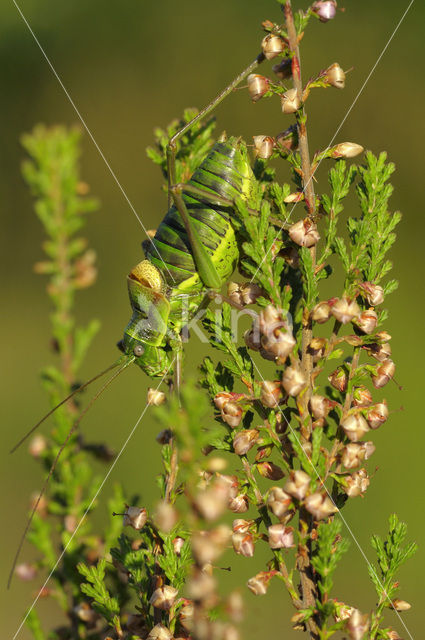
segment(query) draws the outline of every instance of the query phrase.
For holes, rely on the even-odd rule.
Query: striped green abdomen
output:
[[[168,286],[172,289],[171,298],[177,297],[184,292],[191,293],[203,288],[192,254],[189,241],[181,218],[176,208],[172,206],[159,226],[152,244],[147,249],[146,256],[161,272]],[[229,141],[217,143],[204,161],[193,175],[188,184],[233,201],[237,196],[248,197],[252,183],[252,175],[245,144],[236,138],[230,138]],[[211,257],[223,284],[233,272],[238,255],[238,250],[231,220],[232,208],[212,203],[201,196],[184,193],[183,197],[190,217],[204,246]]]

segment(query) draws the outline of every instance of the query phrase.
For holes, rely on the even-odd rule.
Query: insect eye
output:
[[[133,350],[133,352],[136,357],[140,357],[144,352],[144,347],[141,345],[136,345]]]

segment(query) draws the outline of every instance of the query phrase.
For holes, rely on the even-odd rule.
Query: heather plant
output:
[[[50,469],[66,438],[70,439],[51,477],[50,497],[40,499],[28,536],[41,555],[36,565],[18,565],[22,577],[44,569],[53,572],[54,587],[45,587],[68,615],[68,624],[45,635],[33,608],[27,620],[35,638],[158,639],[234,640],[243,614],[242,599],[266,595],[271,580],[280,582],[295,610],[289,625],[316,640],[338,637],[382,639],[400,638],[394,626],[405,626],[401,615],[411,605],[397,597],[398,569],[415,552],[416,544],[406,542],[406,525],[390,516],[388,538],[371,537],[377,563],[367,567],[378,597],[365,613],[334,593],[334,576],[350,546],[340,515],[348,500],[366,496],[371,477],[367,467],[377,445],[367,437],[385,424],[390,413],[381,389],[394,381],[395,369],[386,322],[385,299],[398,285],[389,275],[392,265],[388,256],[401,215],[389,209],[393,165],[383,152],[377,156],[357,143],[344,141],[309,154],[307,108],[315,89],[343,89],[347,77],[337,62],[302,82],[299,46],[310,20],[328,21],[337,17],[335,0],[323,0],[294,13],[290,2],[282,2],[283,22],[263,21],[262,51],[253,64],[201,113],[188,109],[181,120],[155,132],[155,144],[147,154],[161,168],[167,193],[175,182],[186,182],[214,145],[214,121],[208,117],[214,106],[246,78],[247,98],[256,103],[274,99],[284,116],[283,132],[253,135],[254,175],[248,199],[236,198],[232,204],[239,249],[238,282],[228,282],[227,294],[211,291],[212,303],[195,316],[215,351],[200,363],[200,385],[189,379],[165,393],[153,385],[147,397],[161,427],[157,438],[164,468],[158,478],[158,502],[152,506],[129,501],[118,487],[110,507],[111,521],[107,530],[96,534],[88,527],[101,479],[93,476],[90,456],[110,457],[108,447],[89,445],[75,428],[78,396],[55,413],[55,427],[49,440],[37,435],[30,448],[45,468]],[[88,189],[77,176],[78,133],[38,128],[24,142],[32,159],[23,172],[37,199],[36,210],[50,238],[45,247],[49,259],[36,268],[51,277],[48,291],[56,311],[52,317],[54,343],[61,365],[42,373],[52,406],[76,386],[78,369],[98,325],[76,329],[72,308],[76,289],[90,285],[95,277],[94,256],[82,240],[73,238],[94,203],[81,195]],[[217,564],[224,553],[241,555],[254,568],[245,588],[223,597],[220,587],[227,574]],[[269,548],[269,560],[260,568],[253,558],[257,544]],[[314,175],[322,162],[330,163],[327,184],[317,185]],[[273,78],[256,73],[258,65],[273,60]],[[61,534],[60,564],[51,534],[53,525]],[[177,154],[173,176],[168,175],[170,143]],[[279,183],[275,169],[284,162],[289,182]],[[241,339],[239,327],[249,322]]]

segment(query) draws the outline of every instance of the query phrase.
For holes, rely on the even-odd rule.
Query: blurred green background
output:
[[[187,106],[203,106],[257,54],[262,35],[259,26],[264,18],[279,20],[279,6],[272,0],[159,1],[154,3],[143,0],[54,2],[50,0],[22,0],[20,6],[148,230],[155,227],[165,212],[160,173],[146,157],[144,148],[153,141],[153,127],[166,124]],[[336,139],[356,141],[376,152],[385,149],[397,166],[392,206],[404,212],[397,245],[392,254],[401,288],[388,299],[393,352],[402,391],[390,384],[384,391],[394,413],[388,423],[373,435],[378,448],[371,464],[379,467],[364,500],[356,498],[343,513],[366,556],[372,556],[368,542],[371,532],[385,533],[388,515],[394,511],[409,524],[409,537],[418,540],[421,550],[402,572],[400,596],[415,605],[403,617],[413,637],[421,637],[420,588],[423,584],[425,552],[421,534],[425,524],[422,476],[424,442],[421,400],[423,393],[423,210],[423,48],[424,4],[417,1],[412,7]],[[7,452],[13,443],[48,407],[37,376],[41,366],[50,361],[48,307],[43,278],[32,273],[33,263],[41,258],[42,230],[32,211],[32,202],[19,174],[23,154],[18,138],[37,122],[75,124],[76,115],[11,0],[0,7],[0,104],[1,150],[0,190],[2,222],[1,253],[3,382],[1,386],[2,476],[1,581],[2,637],[13,637],[36,586],[15,582],[10,592],[5,592],[6,577],[17,540],[24,525],[28,495],[42,484],[38,467],[23,449],[12,458]],[[103,205],[88,221],[87,235],[98,254],[99,277],[96,286],[78,295],[78,318],[83,322],[96,316],[103,324],[82,373],[88,376],[113,360],[129,311],[125,281],[126,272],[141,258],[142,230],[87,134],[84,138],[83,177]],[[308,103],[311,150],[326,147],[409,3],[392,1],[347,0],[344,14],[326,25],[313,21],[302,44],[304,78],[337,60],[344,68],[354,67],[344,91],[314,91]],[[84,421],[84,432],[119,449],[144,406],[148,380],[135,368],[120,378]],[[141,492],[148,507],[153,502],[158,459],[157,428],[147,414],[107,483],[100,498],[99,523],[105,512],[106,498],[114,481],[123,481],[128,490]],[[236,135],[275,134],[287,127],[276,100],[252,104],[243,90],[232,95],[217,111],[218,127]],[[248,592],[244,640],[271,633],[290,639],[288,598],[278,583],[270,589],[271,597],[255,598]],[[354,541],[339,571],[335,595],[366,612],[374,603],[365,561]],[[253,560],[230,560],[236,569],[225,579],[236,585],[263,568],[261,552]],[[45,600],[40,606],[48,628],[58,619],[55,608]],[[391,612],[387,616],[404,638],[409,636]],[[30,558],[32,551],[27,544],[23,558]],[[30,637],[23,629],[18,637]]]

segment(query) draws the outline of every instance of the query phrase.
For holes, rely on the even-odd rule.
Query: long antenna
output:
[[[122,363],[125,356],[122,356],[111,365],[82,384],[61,401],[39,420],[14,446],[10,451],[10,454],[17,450],[38,427],[60,407],[74,396],[82,391],[95,381]]]
[[[126,360],[122,367],[112,375],[109,379],[98,391],[92,398],[87,406],[82,412],[69,431],[58,452],[54,460],[46,478],[43,486],[34,504],[32,509],[24,531],[21,537],[12,565],[8,578],[7,587],[9,589],[20,553],[41,499],[45,493],[50,480],[57,465],[59,459],[68,442],[80,423],[82,419],[103,392],[112,382],[116,378],[135,360],[135,356],[129,356]],[[117,365],[117,363],[106,370],[107,371]],[[98,374],[98,377],[102,374]]]

